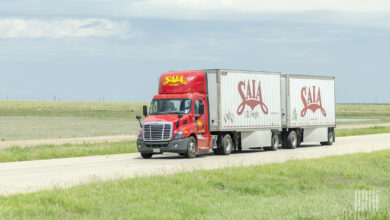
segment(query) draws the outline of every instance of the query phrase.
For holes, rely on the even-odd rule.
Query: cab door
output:
[[[196,125],[197,136],[198,144],[198,151],[208,151],[210,148],[210,135],[206,128],[207,124],[206,125],[207,121],[206,107],[204,108],[205,110],[204,114],[201,115],[199,110],[200,108],[198,107],[202,104],[205,105],[205,104],[202,99],[198,98],[200,99],[195,99],[194,106],[194,118]]]

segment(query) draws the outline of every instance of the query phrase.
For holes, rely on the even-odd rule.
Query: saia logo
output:
[[[268,108],[263,101],[262,97],[261,82],[259,81],[256,91],[256,81],[252,79],[252,83],[248,80],[246,84],[245,81],[240,81],[238,85],[238,90],[240,95],[242,99],[242,103],[239,106],[237,110],[237,115],[241,115],[244,111],[247,104],[253,111],[256,106],[260,105],[260,107],[263,113],[267,115],[268,113]]]
[[[304,107],[301,112],[301,116],[303,117],[306,115],[307,111],[307,110],[311,110],[314,114],[319,108],[321,110],[322,114],[322,115],[326,117],[326,112],[324,108],[322,107],[322,103],[320,89],[318,86],[317,95],[316,92],[316,86],[311,86],[313,87],[303,87],[301,90],[301,97]]]
[[[186,83],[188,82],[184,81],[183,76],[169,76],[165,77],[165,82],[162,84],[165,85],[169,84],[171,86],[178,86],[179,84],[180,83],[184,85],[188,84]]]

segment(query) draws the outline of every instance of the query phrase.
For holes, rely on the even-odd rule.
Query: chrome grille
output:
[[[171,139],[172,129],[172,123],[148,123],[143,126],[143,139],[146,141],[166,141]]]

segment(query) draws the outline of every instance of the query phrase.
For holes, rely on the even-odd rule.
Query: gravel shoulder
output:
[[[293,150],[283,149],[274,152],[252,151],[237,153],[227,156],[217,156],[210,153],[206,155],[201,155],[194,159],[185,159],[175,154],[156,155],[150,160],[141,159],[138,153],[71,158],[5,163],[0,163],[0,195],[7,195],[19,193],[25,193],[54,188],[63,188],[93,181],[103,181],[121,178],[130,178],[154,175],[161,175],[198,170],[206,170],[238,166],[246,166],[273,163],[281,163],[290,160],[298,160],[315,158],[364,152],[369,152],[387,149],[390,149],[390,134],[377,134],[371,135],[344,137],[337,138],[337,142],[332,146],[307,145]]]

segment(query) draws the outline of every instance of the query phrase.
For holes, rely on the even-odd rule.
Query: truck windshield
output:
[[[190,99],[157,99],[152,102],[150,114],[152,115],[169,114],[189,114],[191,110],[192,100]]]

